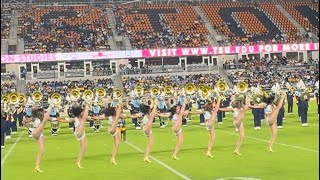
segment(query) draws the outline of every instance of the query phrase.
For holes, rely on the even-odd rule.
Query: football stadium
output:
[[[126,0],[118,1],[86,0],[1,0],[1,179],[8,180],[100,180],[111,179],[138,180],[142,179],[169,180],[319,180],[319,1],[277,0]]]

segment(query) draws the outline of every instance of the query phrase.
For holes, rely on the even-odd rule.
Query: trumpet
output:
[[[72,89],[70,92],[70,97],[72,101],[76,101],[79,100],[80,96],[80,91],[76,89]]]
[[[103,88],[100,88],[96,89],[96,95],[98,98],[102,98],[106,96],[106,90]]]
[[[55,106],[57,106],[61,104],[62,100],[62,98],[60,94],[58,93],[53,93],[50,97],[51,100]]]
[[[144,95],[144,91],[142,87],[141,86],[137,86],[134,90],[134,94],[139,97]]]
[[[242,81],[241,81],[239,82],[238,82],[236,86],[237,86],[238,92],[239,93],[246,93],[248,90],[248,84],[246,82]]]
[[[41,92],[37,91],[33,93],[32,94],[32,100],[36,103],[40,102],[42,100],[43,96],[43,94]]]
[[[18,93],[19,97],[19,103],[21,104],[25,104],[27,100],[25,95],[22,93]]]
[[[196,86],[194,84],[190,83],[186,84],[184,88],[185,88],[185,91],[187,95],[191,95],[195,93],[196,91]]]
[[[150,94],[154,96],[156,96],[160,95],[160,89],[158,87],[154,87],[150,89]]]

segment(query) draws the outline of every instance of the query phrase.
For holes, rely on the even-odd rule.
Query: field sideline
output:
[[[294,115],[285,114],[284,128],[278,130],[278,135],[274,149],[277,152],[271,153],[267,151],[267,147],[270,133],[266,123],[262,122],[262,130],[253,130],[253,116],[249,110],[245,122],[245,130],[246,138],[240,151],[243,155],[237,157],[233,152],[238,136],[232,123],[232,115],[228,114],[222,125],[216,125],[216,137],[213,149],[213,158],[207,158],[205,154],[208,140],[208,133],[203,126],[199,126],[199,117],[194,115],[192,120],[187,127],[183,127],[184,137],[184,142],[178,156],[179,160],[171,159],[176,140],[171,130],[171,126],[160,130],[158,118],[153,128],[154,146],[151,153],[152,157],[152,163],[145,163],[142,156],[146,146],[146,139],[141,130],[132,129],[131,120],[127,119],[127,141],[120,144],[117,160],[118,166],[109,163],[113,146],[112,138],[106,132],[107,127],[105,122],[101,133],[95,133],[88,127],[86,131],[88,142],[87,152],[82,163],[83,169],[76,169],[75,163],[79,150],[79,143],[68,128],[67,124],[63,124],[58,136],[51,136],[48,122],[44,133],[46,138],[46,148],[41,167],[44,173],[33,173],[37,149],[36,140],[27,137],[26,129],[19,129],[19,133],[12,136],[12,140],[6,140],[6,148],[1,150],[1,180],[48,180],[65,179],[69,180],[84,179],[98,180],[115,179],[137,180],[142,179],[155,179],[176,180],[181,179],[204,180],[224,180],[237,179],[228,177],[239,177],[256,178],[250,180],[299,180],[303,179],[308,180],[319,179],[319,124],[316,104],[314,100],[309,103],[308,127],[301,127],[301,122],[297,115],[297,107],[293,106]]]

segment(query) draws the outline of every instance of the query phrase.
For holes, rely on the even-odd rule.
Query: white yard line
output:
[[[280,145],[294,148],[303,150],[313,152],[319,153],[319,150],[315,150],[301,147],[293,145],[286,144],[282,143],[274,143]],[[245,138],[248,138],[264,142],[270,142],[267,140],[262,139],[249,136],[245,136]],[[238,136],[238,134],[236,133],[232,133],[227,131],[221,130],[216,130],[214,131],[221,132],[227,134],[235,135]],[[206,127],[200,126],[194,126],[192,127],[204,128]]]
[[[182,174],[170,166],[159,160],[152,156],[150,156],[150,158],[158,163],[172,172],[183,179],[187,180],[191,180],[190,178]],[[144,153],[144,151],[138,147],[131,143],[127,141],[124,142],[141,153]]]
[[[24,130],[16,140],[15,142],[10,148],[4,157],[1,161],[1,167],[3,167],[3,166],[6,161],[6,160],[10,155],[12,151],[20,139],[24,133]]]

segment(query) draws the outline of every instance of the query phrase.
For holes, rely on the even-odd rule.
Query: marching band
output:
[[[60,123],[68,123],[80,145],[80,151],[75,166],[82,169],[81,162],[86,151],[87,141],[85,133],[85,125],[88,120],[94,132],[99,133],[103,126],[103,120],[108,119],[108,132],[113,137],[114,145],[110,162],[117,166],[116,157],[120,141],[126,139],[126,119],[131,118],[136,130],[142,128],[144,134],[147,138],[147,146],[144,158],[144,162],[152,162],[149,158],[153,143],[152,126],[158,116],[161,128],[165,128],[171,118],[173,124],[172,130],[177,139],[172,158],[178,160],[178,156],[183,140],[182,126],[187,126],[187,122],[193,114],[199,115],[200,125],[204,125],[210,134],[206,156],[212,157],[212,148],[215,137],[214,127],[216,122],[221,125],[226,111],[231,111],[234,117],[233,123],[239,134],[234,153],[241,156],[240,149],[244,136],[244,120],[246,112],[251,109],[254,117],[254,126],[256,130],[261,129],[261,120],[265,119],[272,135],[267,150],[274,153],[273,145],[277,135],[277,128],[281,128],[284,117],[284,108],[285,98],[288,108],[288,114],[293,114],[293,105],[295,98],[298,108],[298,114],[301,119],[302,126],[307,126],[308,101],[312,89],[307,87],[301,82],[295,87],[289,84],[284,87],[280,87],[279,82],[275,84],[269,93],[258,87],[249,88],[247,83],[240,81],[232,90],[224,80],[217,82],[215,86],[200,84],[198,87],[191,83],[175,89],[171,86],[161,87],[153,87],[147,90],[138,85],[125,96],[123,91],[115,87],[109,94],[104,88],[98,88],[81,92],[79,89],[71,89],[65,98],[58,93],[54,93],[49,96],[47,105],[43,102],[43,95],[40,91],[33,92],[30,98],[20,93],[13,93],[2,95],[1,100],[1,148],[4,148],[5,138],[9,139],[17,130],[17,120],[20,126],[24,125],[29,132],[29,136],[37,140],[39,148],[36,163],[35,172],[42,172],[40,165],[44,149],[44,139],[43,132],[46,121],[50,122],[52,135],[57,136],[61,126]],[[318,88],[316,88],[315,93],[319,107]],[[195,102],[199,105],[195,112],[192,108]],[[130,114],[122,113],[125,108]]]

